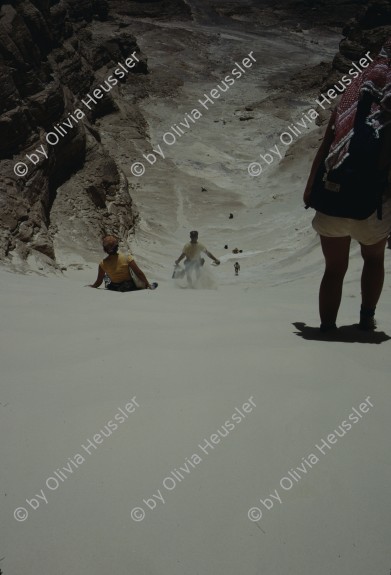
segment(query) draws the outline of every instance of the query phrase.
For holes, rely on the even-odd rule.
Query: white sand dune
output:
[[[91,275],[83,272],[70,279],[22,277],[2,272],[2,388],[1,392],[2,482],[1,564],[6,575],[29,573],[173,573],[279,573],[310,574],[387,572],[388,554],[390,465],[388,461],[389,411],[389,342],[322,342],[298,337],[293,321],[316,326],[316,273],[290,281],[275,274],[275,286],[260,286],[239,276],[237,285],[223,285],[217,290],[179,290],[166,279],[157,291],[132,294],[112,294],[80,287]],[[369,396],[374,407],[323,456],[314,448]],[[89,455],[82,448],[134,397],[140,407]],[[208,448],[206,442],[251,396],[256,407],[218,444]],[[357,317],[358,282],[348,281],[340,323],[352,324]],[[290,490],[281,489],[280,480],[299,466],[314,451],[320,459]],[[390,276],[380,310],[380,329],[390,334]],[[260,502],[277,489],[282,501],[267,511]],[[13,517],[14,509],[21,506],[30,512],[26,522],[17,522]],[[261,520],[253,524],[246,515],[253,506],[264,511]],[[140,506],[146,515],[142,522],[132,521],[131,510]],[[43,491],[45,497],[35,511],[27,502]],[[144,501],[159,495],[164,498],[151,511]],[[86,459],[77,469],[71,462],[79,452]],[[186,462],[196,453],[203,459],[193,466]]]
[[[341,341],[316,341],[318,286],[322,269],[320,249],[310,224],[312,215],[301,208],[301,190],[318,135],[293,145],[288,156],[256,180],[246,175],[246,167],[266,146],[264,141],[243,140],[238,130],[236,154],[232,154],[232,128],[225,139],[214,141],[216,120],[243,102],[254,77],[190,134],[185,144],[169,151],[176,167],[164,193],[159,193],[159,179],[169,165],[151,167],[134,194],[142,218],[132,249],[149,278],[159,280],[159,290],[120,295],[82,287],[95,279],[96,262],[58,277],[20,276],[1,269],[1,389],[0,393],[1,485],[0,567],[5,575],[129,575],[274,575],[387,574],[391,568],[389,507],[391,476],[389,450],[391,298],[389,256],[384,294],[378,308],[379,330],[374,339],[347,327]],[[170,279],[174,262],[192,227],[200,229],[200,239],[223,263],[215,269],[207,259],[208,276],[216,281],[217,289],[181,289]],[[340,314],[340,325],[350,326],[358,320],[360,259],[354,246]],[[361,415],[348,432],[322,454],[317,448],[356,408]],[[145,112],[171,123],[178,111],[164,102],[151,103]],[[88,452],[82,448],[110,421],[118,427]],[[278,110],[266,126],[272,146],[287,121],[275,124]],[[298,62],[307,56],[315,64],[322,55],[296,46]],[[29,512],[26,521],[16,521],[12,515],[20,506]],[[258,508],[263,514],[257,523],[248,519],[249,508]],[[210,166],[204,154],[196,151],[197,141],[211,150]],[[213,435],[228,421],[232,425],[225,438]],[[234,277],[233,262],[240,258],[240,277]],[[373,406],[364,413],[359,408],[368,397]],[[125,408],[133,399],[139,406],[130,413]],[[308,465],[310,453],[317,454],[319,462]],[[252,42],[244,39],[243,57]],[[264,94],[258,84],[252,98]],[[194,98],[195,88],[188,85],[189,99]],[[332,41],[323,40],[331,55]],[[242,254],[231,254],[234,247],[244,250]],[[309,103],[291,109],[293,115]],[[208,193],[198,191],[205,181]],[[270,57],[270,73],[277,70]],[[197,170],[189,161],[202,163]]]

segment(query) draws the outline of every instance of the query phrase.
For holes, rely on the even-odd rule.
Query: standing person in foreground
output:
[[[197,281],[199,279],[201,267],[204,263],[204,259],[200,256],[203,252],[217,264],[218,266],[221,262],[209,252],[204,245],[198,242],[198,231],[190,231],[190,242],[185,245],[179,258],[175,261],[175,265],[178,266],[182,259],[186,257],[185,264],[185,269],[189,286],[193,287],[192,273],[194,270]]]
[[[391,38],[389,38],[380,52],[369,67],[346,90],[332,115],[322,143],[315,158],[304,194],[304,204],[317,210],[312,225],[319,234],[325,262],[325,269],[319,292],[320,331],[336,330],[336,321],[342,295],[343,280],[348,267],[350,243],[352,238],[360,243],[363,266],[361,278],[361,304],[359,329],[373,330],[377,327],[374,318],[376,306],[382,291],[384,280],[384,257],[387,238],[391,229]]]
[[[132,256],[118,253],[118,239],[114,236],[109,235],[104,237],[102,241],[103,250],[109,255],[100,262],[98,269],[98,275],[96,281],[88,287],[98,288],[103,282],[106,274],[110,280],[106,288],[112,291],[124,292],[135,291],[141,289],[154,289],[158,284],[150,284],[142,271],[137,265]]]

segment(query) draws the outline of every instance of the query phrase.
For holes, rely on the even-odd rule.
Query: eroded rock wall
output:
[[[43,265],[57,265],[53,239],[61,222],[73,221],[74,236],[80,235],[84,229],[86,241],[108,231],[124,235],[133,229],[135,217],[127,182],[119,171],[113,158],[109,157],[100,142],[99,130],[94,124],[100,116],[118,112],[122,87],[134,85],[137,92],[137,76],[147,74],[147,60],[140,52],[135,38],[114,22],[111,27],[103,27],[109,17],[108,2],[101,0],[90,1],[64,0],[57,2],[45,0],[23,0],[11,3],[2,3],[0,10],[0,71],[2,81],[0,85],[0,259],[13,262],[20,270],[32,255]],[[118,64],[124,62],[133,52],[138,60],[123,78],[118,77],[118,85],[89,108],[80,102],[105,80]],[[29,171],[26,175],[18,177],[14,170],[16,161],[22,161]],[[58,135],[58,143],[50,146],[44,138],[49,131]],[[80,109],[85,116],[79,121],[74,112]],[[140,118],[139,129],[142,133],[145,127]],[[83,245],[83,238],[79,237],[78,244]],[[22,172],[27,170],[21,165]]]
[[[337,74],[344,73],[351,67],[352,60],[356,61],[363,57],[368,50],[376,53],[382,45],[385,39],[391,35],[391,2],[388,0],[374,0],[366,7],[360,10],[356,17],[349,20],[344,27],[342,32],[344,37],[339,46],[339,51],[336,55],[333,62],[333,68],[336,72],[329,80],[333,81]]]

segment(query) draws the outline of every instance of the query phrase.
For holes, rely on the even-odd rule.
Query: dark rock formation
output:
[[[352,62],[358,62],[369,51],[374,54],[378,53],[386,38],[391,37],[391,4],[389,0],[354,1],[344,4],[338,8],[338,0],[329,2],[325,1],[316,4],[316,14],[322,17],[316,22],[326,25],[334,25],[337,21],[341,22],[341,15],[354,14],[355,16],[347,19],[343,24],[341,32],[342,36],[338,51],[332,62],[325,61],[314,67],[304,69],[289,80],[288,84],[284,88],[284,92],[293,94],[309,91],[315,91],[317,95],[326,94],[327,90],[334,87],[349,70],[352,66]],[[332,105],[326,112],[318,106],[319,117],[318,124],[327,124]],[[309,8],[316,3],[309,1],[297,1],[298,15],[305,5]],[[338,18],[334,15],[338,12]],[[326,8],[331,10],[326,12]]]
[[[82,225],[88,227],[90,236],[98,236],[107,230],[125,234],[135,225],[132,202],[127,185],[112,159],[103,151],[98,130],[93,125],[96,119],[117,110],[116,100],[119,96],[122,84],[128,84],[140,74],[147,73],[146,59],[141,55],[134,37],[114,25],[109,29],[103,27],[103,21],[109,17],[108,2],[101,0],[90,1],[64,0],[55,3],[48,0],[19,0],[13,3],[3,3],[0,9],[0,69],[2,81],[0,93],[0,260],[17,255],[20,262],[33,253],[55,260],[53,241],[52,211],[61,186],[77,173],[77,187],[72,183],[73,203],[60,199],[63,206],[62,219],[77,218]],[[88,107],[81,102],[105,81],[118,65],[130,57],[135,52],[138,61],[122,78],[118,75],[118,85]],[[29,173],[19,178],[13,170],[17,160],[23,162],[21,169]],[[44,136],[51,132],[53,145],[48,144]],[[80,110],[79,118],[75,114],[76,109]],[[64,196],[71,194],[68,188]]]
[[[344,36],[339,47],[339,51],[336,55],[333,62],[333,71],[323,86],[323,90],[331,87],[339,80],[342,74],[347,72],[351,67],[352,61],[357,61],[369,51],[376,54],[379,50],[387,37],[391,36],[391,3],[387,0],[373,0],[366,7],[362,7],[358,14],[355,18],[350,19],[344,27],[342,32]]]

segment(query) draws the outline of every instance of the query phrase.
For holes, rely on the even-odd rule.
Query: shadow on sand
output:
[[[342,326],[335,330],[327,332],[320,332],[319,327],[311,327],[302,322],[294,322],[293,324],[297,330],[295,334],[307,340],[330,341],[335,342],[358,343],[381,344],[391,339],[385,332],[373,331],[365,331],[358,329],[358,324]]]

